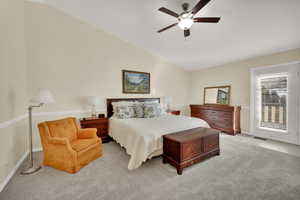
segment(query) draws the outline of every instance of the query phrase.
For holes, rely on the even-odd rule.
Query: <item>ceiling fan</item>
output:
[[[170,25],[164,28],[157,31],[159,33],[160,33],[177,25],[183,30],[184,30],[184,37],[186,37],[190,36],[190,29],[194,23],[218,23],[220,19],[220,17],[196,17],[195,19],[195,16],[202,8],[208,4],[211,0],[200,0],[195,6],[193,9],[189,10],[189,5],[188,3],[184,3],[183,2],[182,7],[184,11],[180,15],[168,9],[163,7],[159,8],[159,12],[160,11],[167,14],[177,18],[179,22]]]

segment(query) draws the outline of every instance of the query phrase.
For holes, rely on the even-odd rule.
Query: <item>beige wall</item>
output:
[[[27,3],[26,10],[26,21],[28,45],[28,58],[30,77],[29,84],[31,96],[41,86],[52,90],[57,101],[55,104],[47,106],[42,110],[53,111],[76,110],[84,107],[83,97],[91,95],[104,98],[115,97],[130,97],[134,95],[122,95],[122,69],[151,72],[151,83],[152,95],[137,95],[142,97],[157,96],[172,96],[176,105],[187,105],[188,101],[188,91],[190,74],[176,66],[171,65],[167,63],[160,58],[152,55],[145,51],[117,38],[90,25],[82,22],[55,9],[44,5],[39,4]]]
[[[24,119],[14,123],[6,125],[2,122],[6,122],[26,113],[27,99],[27,73],[25,60],[24,19],[24,4],[23,0],[1,0],[0,3],[0,95],[0,148],[0,185],[15,166],[19,160],[24,154],[26,150],[26,145],[27,127],[24,123]]]
[[[287,63],[295,61],[300,61],[300,49],[296,49],[288,51],[271,55],[253,58],[246,60],[223,65],[218,66],[197,71],[192,73],[192,82],[191,99],[191,103],[198,104],[203,104],[203,93],[204,87],[216,86],[225,85],[231,85],[231,105],[241,105],[242,107],[241,121],[242,131],[245,132],[249,132],[250,118],[250,69],[256,67]]]
[[[24,11],[23,0],[1,0],[0,3],[0,47],[0,92],[1,90],[0,107],[1,110],[0,115],[0,122],[13,118],[25,112],[26,108],[24,105],[26,105],[27,95],[27,90],[26,85],[27,81],[25,61],[24,30]]]
[[[112,35],[67,15],[60,11],[42,4],[26,3],[26,34],[28,53],[29,79],[29,86],[30,96],[40,88],[49,88],[54,94],[56,101],[55,103],[35,110],[41,112],[56,112],[78,110],[84,110],[88,108],[84,102],[84,96],[97,96],[103,99],[113,97],[150,97],[173,96],[173,105],[185,111],[188,105],[190,81],[190,73],[173,65],[170,65],[160,58],[152,55],[146,51],[119,39]],[[152,94],[148,95],[130,95],[122,94],[122,69],[149,72],[151,73],[151,84]],[[35,146],[39,147],[39,138],[37,133],[35,133]],[[48,119],[48,116],[39,117],[40,120]],[[105,109],[104,102],[98,109]]]

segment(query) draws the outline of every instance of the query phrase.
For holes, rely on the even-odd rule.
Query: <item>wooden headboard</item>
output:
[[[160,102],[160,98],[111,98],[106,100],[107,108],[107,117],[110,118],[113,114],[113,108],[112,104],[113,102],[126,101],[136,101],[140,102],[153,101],[158,101],[159,104]]]

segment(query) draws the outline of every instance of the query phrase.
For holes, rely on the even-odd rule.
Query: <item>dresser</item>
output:
[[[235,135],[241,132],[240,125],[240,113],[241,107],[239,106],[216,105],[190,105],[191,112],[191,116],[199,118],[205,120],[211,127],[212,128],[222,131],[231,135]]]
[[[97,129],[97,133],[98,137],[100,137],[103,143],[109,142],[111,139],[108,134],[108,118],[85,118],[80,120],[80,124],[82,128],[95,128]]]

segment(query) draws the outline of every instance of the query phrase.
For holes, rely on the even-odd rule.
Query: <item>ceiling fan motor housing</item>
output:
[[[189,3],[183,3],[182,5],[182,9],[186,12],[188,12],[189,7]]]

